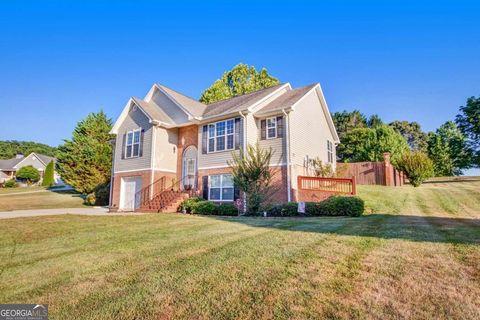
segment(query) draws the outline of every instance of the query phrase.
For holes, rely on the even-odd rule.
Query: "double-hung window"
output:
[[[271,117],[273,118],[267,118],[267,139],[272,139],[277,138],[277,118],[275,117]]]
[[[329,140],[327,140],[327,155],[328,161],[329,163],[333,163],[333,143]]]
[[[234,201],[234,186],[233,179],[231,174],[222,174],[220,175],[213,175],[209,176],[209,200],[218,201]]]
[[[208,152],[212,152],[229,150],[233,150],[235,146],[234,140],[235,132],[235,123],[233,118],[229,120],[221,121],[214,123],[208,125]]]
[[[141,129],[135,129],[137,130],[128,131],[127,134],[126,139],[125,158],[128,158],[139,157],[140,153],[140,147]]]

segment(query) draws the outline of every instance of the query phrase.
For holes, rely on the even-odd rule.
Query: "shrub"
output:
[[[316,203],[312,202],[307,202],[305,205],[305,216],[361,216],[364,211],[364,201],[358,197],[342,196],[333,196],[321,202]],[[298,213],[298,203],[294,202],[276,205],[272,206],[267,209],[267,215],[270,216],[284,217],[293,216],[302,216],[303,214]]]
[[[421,152],[410,152],[403,155],[400,159],[398,163],[398,168],[403,171],[404,171],[411,184],[415,187],[420,186],[425,180],[433,175],[433,169],[434,167],[433,162],[425,153]]]
[[[30,165],[29,166],[25,166],[20,168],[16,173],[16,177],[19,179],[23,179],[27,181],[28,184],[34,183],[39,181],[40,179],[40,175],[37,169]]]
[[[110,193],[110,185],[109,183],[105,183],[100,185],[96,187],[93,193],[94,193],[95,197],[95,203],[93,204],[101,206],[108,205],[109,201]]]
[[[52,161],[48,163],[48,164],[46,167],[42,183],[42,186],[49,187],[53,186],[55,181],[54,180],[54,162]]]
[[[204,199],[196,197],[192,197],[185,200],[180,204],[179,209],[181,211],[185,210],[186,213],[192,213],[192,209],[195,204],[202,201],[206,201]]]
[[[14,188],[18,187],[17,183],[16,183],[15,179],[11,179],[7,181],[6,181],[4,185],[5,188]]]
[[[207,201],[198,201],[192,205],[191,212],[192,213],[196,214],[209,215],[213,215],[217,213],[217,207],[213,202]]]
[[[223,216],[237,216],[238,214],[238,208],[233,204],[227,203],[223,203],[219,205],[217,209],[217,214]]]
[[[362,215],[364,211],[364,201],[358,197],[340,196],[335,196],[327,199],[321,202],[314,204],[311,208],[312,212],[309,213],[309,215],[318,216],[353,216],[357,217]]]
[[[91,193],[87,195],[84,202],[85,202],[85,204],[93,206],[96,202],[96,198],[95,193]]]

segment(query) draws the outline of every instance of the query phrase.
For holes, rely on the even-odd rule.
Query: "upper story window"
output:
[[[333,153],[333,143],[329,140],[327,140],[327,158],[329,163],[333,163],[334,156]]]
[[[279,116],[275,117],[271,117],[263,120],[261,120],[261,140],[280,138],[283,137],[283,123],[284,119],[283,116]]]
[[[233,150],[235,147],[235,119],[228,119],[230,120],[221,121],[214,123],[208,124],[208,153],[213,152],[229,150]]]
[[[140,155],[140,147],[141,133],[141,129],[135,129],[137,130],[128,131],[126,135],[126,137],[125,158],[130,158],[139,157]]]
[[[268,118],[267,121],[267,139],[272,139],[277,137],[277,121],[276,117],[272,117],[274,118]]]

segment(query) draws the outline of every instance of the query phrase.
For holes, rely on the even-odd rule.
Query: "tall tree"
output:
[[[460,130],[464,135],[467,139],[468,146],[474,154],[472,165],[476,167],[480,167],[480,97],[477,98],[472,96],[473,97],[468,98],[466,105],[460,107],[460,113],[456,117],[456,122]]]
[[[354,129],[359,128],[363,128],[367,127],[367,119],[364,114],[362,114],[359,110],[355,110],[351,112],[345,110],[341,112],[335,112],[332,117],[338,134],[341,140],[348,132]]]
[[[408,145],[403,137],[389,126],[385,125],[381,125],[374,128],[360,128],[354,129],[347,133],[345,135],[337,149],[337,153],[342,160],[346,162],[377,161],[382,161],[384,152],[389,152],[391,155],[391,160],[393,164],[396,164],[402,155],[409,150]]]
[[[58,162],[58,171],[63,181],[72,186],[79,192],[86,194],[93,192],[99,186],[108,183],[111,175],[111,167],[112,147],[109,141],[114,137],[109,133],[113,123],[102,110],[98,113],[91,113],[83,120],[79,122],[73,132],[71,140],[64,140],[64,144],[59,147],[57,156]]]
[[[427,145],[428,135],[422,131],[419,123],[415,122],[401,121],[397,120],[390,123],[389,126],[390,126],[404,137],[412,151],[416,151],[427,152]]]
[[[470,150],[467,146],[466,138],[454,122],[448,121],[437,129],[435,133],[430,133],[428,140],[428,153],[434,164],[435,176],[446,176],[461,175],[463,170],[469,168],[471,164],[472,155]]]
[[[384,124],[382,120],[379,115],[375,114],[374,114],[370,116],[367,121],[367,126],[371,128],[374,128],[380,126]]]
[[[270,75],[264,67],[259,73],[254,67],[241,63],[235,66],[230,70],[225,72],[221,78],[217,80],[201,94],[200,102],[210,104],[222,100],[249,93],[273,86],[280,83],[278,79]]]

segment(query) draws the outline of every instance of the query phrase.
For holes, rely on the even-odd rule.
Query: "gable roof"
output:
[[[194,117],[201,117],[205,111],[208,106],[204,104],[187,96],[167,87],[157,83],[156,86],[166,94],[170,98],[174,100],[178,105],[182,106]]]
[[[260,115],[282,110],[283,109],[287,109],[292,107],[296,103],[311,90],[318,84],[312,84],[310,85],[299,88],[290,90],[284,93],[279,97],[275,99],[259,110],[254,115]]]
[[[208,105],[206,110],[204,114],[203,113],[203,118],[208,118],[224,114],[228,114],[232,113],[246,110],[253,105],[259,101],[267,97],[272,94],[279,89],[288,85],[288,84],[281,84],[247,94],[242,95],[216,102]]]
[[[0,160],[0,170],[11,171],[13,171],[17,169],[17,165],[28,158],[33,155],[41,162],[46,166],[47,165],[52,161],[56,161],[57,160],[53,157],[33,152],[28,155],[24,157],[20,158],[14,158],[2,160]]]

